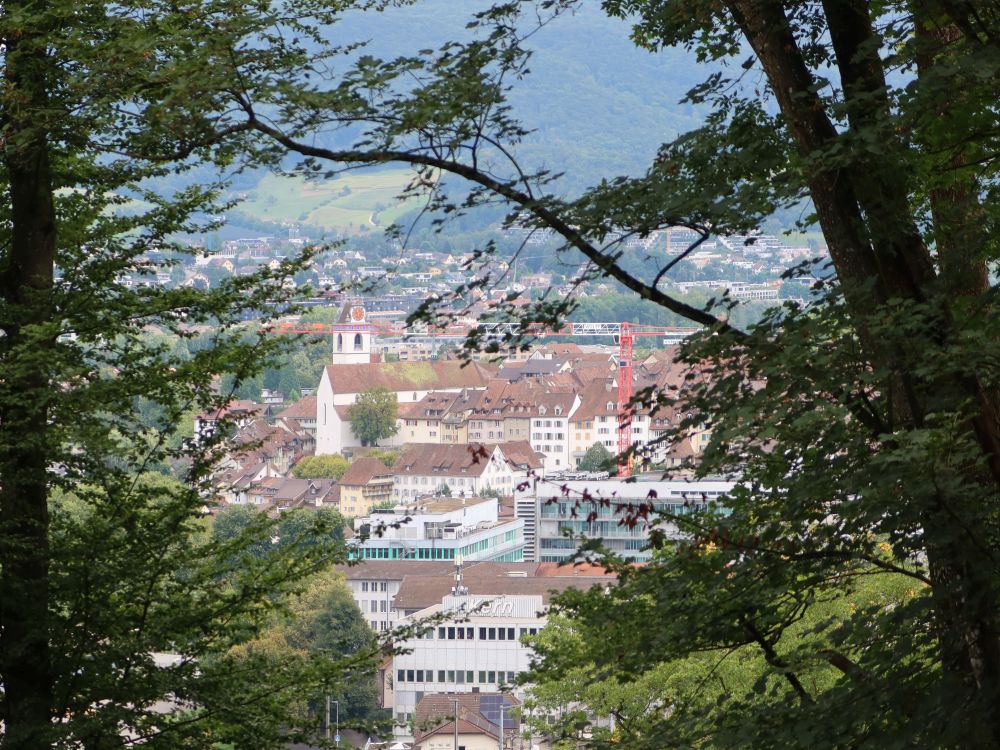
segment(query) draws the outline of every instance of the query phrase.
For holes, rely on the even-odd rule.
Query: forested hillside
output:
[[[636,47],[629,39],[629,25],[607,16],[595,6],[587,6],[574,13],[562,15],[538,30],[526,44],[534,52],[528,76],[512,83],[510,101],[516,117],[532,131],[517,148],[516,157],[530,169],[549,168],[564,175],[558,185],[563,192],[578,193],[604,176],[641,173],[650,163],[659,145],[698,125],[701,119],[693,106],[680,103],[687,90],[704,76],[704,69],[694,70],[693,55],[673,49],[654,54]],[[377,13],[350,13],[326,30],[330,43],[347,45],[366,39],[367,45],[338,62],[342,65],[362,54],[386,58],[416,53],[468,35],[465,25],[483,3],[455,3],[444,0],[434,1]],[[257,221],[287,221],[286,212],[264,209],[281,206],[292,199],[259,169],[234,176],[231,196],[244,202],[232,212],[237,221],[243,214]],[[317,133],[316,144],[343,148],[359,136],[360,130]],[[209,176],[208,167],[185,175],[163,177],[155,184],[160,191],[175,188],[192,180],[205,181]],[[502,213],[478,211],[461,229],[480,228],[500,218]],[[308,226],[316,216],[299,219]],[[303,196],[302,203],[308,207],[311,196]],[[296,163],[290,158],[285,164],[290,168]]]
[[[681,50],[668,50],[655,54],[638,48],[629,40],[630,26],[603,13],[597,4],[586,4],[573,13],[560,16],[535,33],[526,44],[534,53],[527,78],[514,82],[510,101],[517,117],[533,130],[517,152],[529,166],[546,166],[566,173],[566,184],[578,188],[607,175],[639,172],[649,165],[658,145],[701,123],[692,105],[679,103],[689,88],[703,79],[706,69],[694,69],[694,56]],[[335,42],[369,38],[365,53],[383,57],[412,53],[463,36],[465,24],[483,3],[456,3],[445,0],[436,0],[378,14],[354,14],[330,30]]]

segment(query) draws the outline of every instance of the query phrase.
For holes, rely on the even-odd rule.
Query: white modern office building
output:
[[[716,503],[724,511],[724,497],[734,486],[735,482],[724,480],[688,481],[684,480],[658,481],[591,480],[583,481],[551,481],[539,479],[531,487],[516,495],[516,513],[527,531],[525,538],[526,560],[540,562],[560,562],[571,558],[580,546],[580,538],[601,539],[604,547],[626,560],[638,562],[649,561],[651,554],[647,547],[651,526],[643,520],[633,526],[619,523],[628,506],[636,507],[649,502],[654,510],[680,516]],[[680,532],[676,525],[666,520],[655,524],[670,537],[679,537]]]
[[[392,673],[393,717],[401,727],[396,730],[402,736],[408,731],[405,727],[412,717],[417,703],[426,695],[435,693],[496,692],[501,686],[510,685],[518,674],[528,669],[532,650],[521,640],[523,636],[537,633],[545,625],[543,595],[474,595],[458,593],[445,596],[442,601],[405,619],[411,622],[446,613],[446,619],[429,630],[424,637],[406,642],[409,653],[396,655],[393,660]],[[523,697],[523,691],[514,689],[514,696]]]
[[[350,543],[352,558],[368,560],[455,560],[459,555],[466,561],[480,561],[517,562],[523,560],[524,544],[524,522],[517,518],[499,519],[499,501],[495,498],[437,498],[431,497],[373,512],[368,516],[354,520],[356,536]]]

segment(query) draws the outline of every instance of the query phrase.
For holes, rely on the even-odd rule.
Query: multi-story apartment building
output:
[[[569,420],[580,403],[580,397],[574,392],[549,392],[536,398],[531,418],[530,439],[531,448],[543,456],[545,473],[560,472],[572,467],[570,452],[570,440]]]
[[[481,392],[467,389],[459,392],[430,392],[415,403],[401,404],[398,408],[397,424],[399,429],[396,437],[404,443],[447,443],[458,444],[467,442],[466,418],[481,396]]]
[[[617,453],[618,403],[618,390],[616,382],[608,377],[590,382],[581,392],[581,403],[569,419],[571,469],[577,467],[585,452],[596,443],[600,443],[613,454]]]
[[[468,418],[469,440],[530,441],[531,416],[534,412],[536,397],[545,392],[545,386],[535,382],[514,383],[499,379],[492,379],[481,394],[475,407],[471,411]]]
[[[278,419],[293,420],[304,430],[315,436],[316,429],[316,398],[314,394],[308,396],[304,396],[297,402],[289,406],[277,414]]]
[[[570,466],[570,438],[567,420],[581,401],[574,388],[564,384],[554,385],[543,380],[531,380],[513,383],[496,379],[490,381],[468,418],[468,440],[503,440],[508,441],[527,440],[534,451],[542,455],[544,472],[563,471]]]

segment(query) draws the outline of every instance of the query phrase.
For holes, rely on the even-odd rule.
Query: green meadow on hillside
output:
[[[350,173],[322,182],[307,181],[300,177],[282,176],[270,173],[263,176],[255,189],[238,193],[234,196],[242,200],[235,209],[257,220],[266,221],[299,223],[347,232],[361,231],[361,227],[372,229],[389,225],[401,215],[420,205],[418,198],[403,202],[397,198],[413,173],[407,168]]]

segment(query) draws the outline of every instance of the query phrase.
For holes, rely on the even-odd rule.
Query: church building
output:
[[[340,453],[345,447],[360,446],[362,442],[352,433],[348,411],[360,394],[378,388],[384,388],[396,394],[398,404],[415,403],[431,392],[460,392],[464,390],[482,390],[497,371],[497,367],[487,363],[473,362],[466,365],[462,361],[422,362],[372,362],[372,329],[363,306],[359,301],[346,304],[334,328],[331,364],[324,368],[316,395],[316,455]],[[403,443],[403,434],[384,442],[387,447]]]

